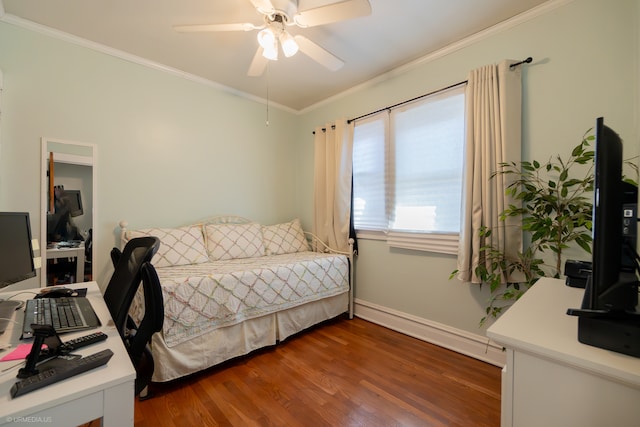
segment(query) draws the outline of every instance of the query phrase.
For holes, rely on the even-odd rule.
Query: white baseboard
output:
[[[355,316],[372,322],[404,334],[451,350],[500,367],[505,366],[506,355],[502,347],[486,337],[461,330],[429,320],[398,311],[362,300],[355,299]]]

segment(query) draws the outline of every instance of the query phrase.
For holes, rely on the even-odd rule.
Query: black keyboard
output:
[[[65,241],[57,243],[57,247],[60,248],[77,248],[80,246],[81,242],[82,241]]]
[[[56,367],[43,370],[39,373],[17,382],[10,388],[10,395],[14,398],[39,389],[46,386],[79,374],[103,365],[107,363],[114,354],[111,350],[107,349],[79,359],[65,361],[65,363]]]
[[[77,308],[74,302],[71,298],[41,298],[37,299],[29,300],[27,304],[27,312],[33,307],[34,318],[32,323],[41,325],[46,324],[52,325],[56,330],[71,327],[76,327],[82,324],[82,320],[80,316]]]
[[[68,332],[100,326],[100,323],[89,301],[83,297],[63,297],[59,298],[39,298],[27,300],[26,303],[23,325],[23,338],[30,338],[32,335],[31,324],[43,325],[51,325],[59,333]]]

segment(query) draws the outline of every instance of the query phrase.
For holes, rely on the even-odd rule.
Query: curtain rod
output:
[[[348,125],[349,124],[354,121],[382,112],[386,110],[390,110],[405,104],[410,103],[419,99],[433,95],[447,90],[467,83],[467,80],[465,80],[434,91],[398,103],[363,115],[357,117],[352,119],[347,120]]]
[[[379,113],[388,110],[390,110],[397,107],[414,101],[428,96],[433,95],[438,93],[467,83],[467,80],[465,80],[434,91],[429,93],[418,96],[408,100],[403,101],[399,103],[371,112],[365,114],[352,119],[347,119],[347,125],[357,120]],[[335,125],[332,125],[331,128],[335,130]],[[327,128],[320,129],[325,132]],[[311,132],[315,135],[315,131]]]
[[[467,80],[462,81],[437,90],[401,102],[360,116],[347,120],[347,125],[354,121],[382,112],[386,110],[390,110],[400,106],[420,99],[426,97],[442,92],[467,83],[469,81]],[[527,58],[521,61],[514,63],[510,65],[510,69],[523,64],[527,63],[531,63],[533,60],[532,56]],[[323,133],[327,128],[322,128]],[[335,129],[334,124],[330,128]],[[311,133],[315,134],[315,130]]]

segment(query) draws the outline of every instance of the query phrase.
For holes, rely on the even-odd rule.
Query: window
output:
[[[356,123],[354,133],[353,170],[354,176],[354,225],[359,232],[384,232],[388,242],[394,246],[454,253],[460,226],[460,217],[465,124],[464,111],[464,86],[462,85],[402,106],[389,112],[379,113]]]

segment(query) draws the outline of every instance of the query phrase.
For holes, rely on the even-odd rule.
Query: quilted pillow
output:
[[[207,224],[205,227],[207,251],[211,260],[225,260],[230,259],[259,257],[264,256],[265,251],[264,249],[261,225],[257,223],[248,223],[246,224]]]
[[[299,219],[297,218],[289,222],[267,226],[263,226],[262,231],[267,255],[274,255],[308,251],[309,247],[300,223]]]
[[[161,267],[185,265],[202,263],[209,261],[205,247],[204,238],[201,227],[197,226],[189,226],[178,228],[153,228],[149,229],[133,230],[128,233],[128,238],[148,236],[154,236],[159,238],[161,243],[157,252],[152,259],[152,264],[156,267]]]

